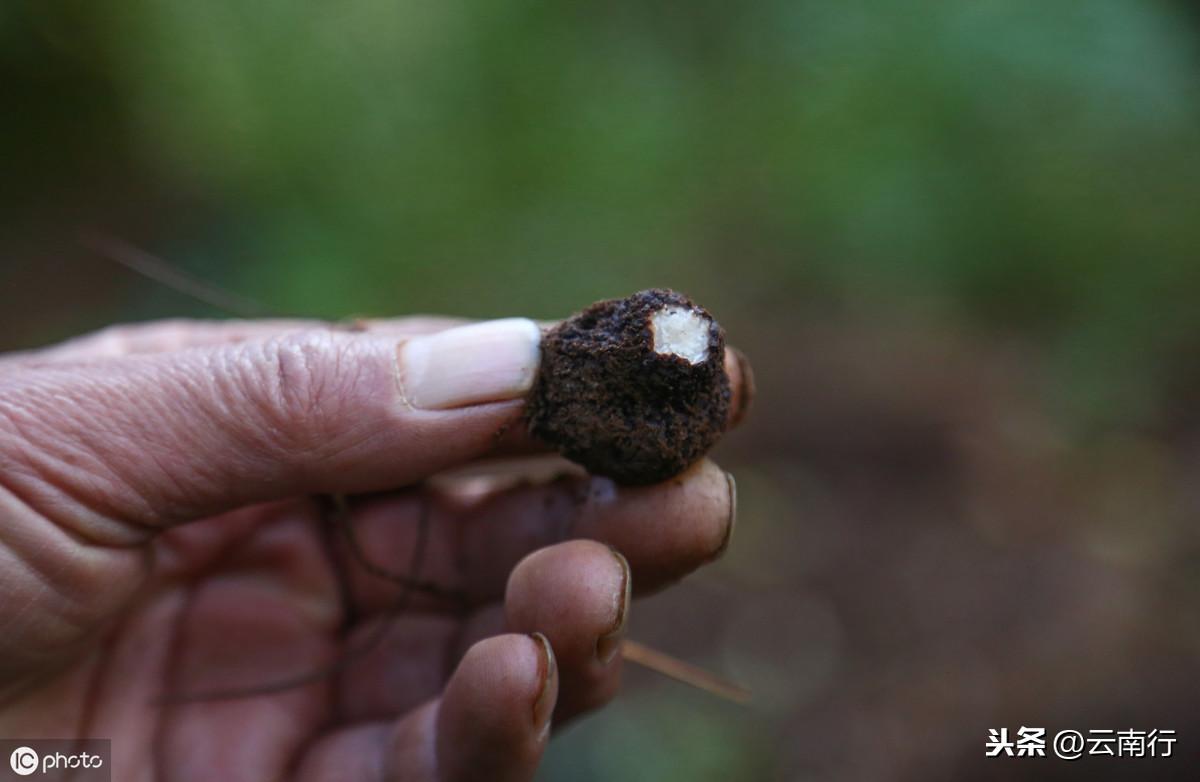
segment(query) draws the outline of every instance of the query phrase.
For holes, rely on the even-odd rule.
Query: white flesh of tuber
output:
[[[664,355],[674,355],[682,358],[694,365],[703,363],[708,355],[710,320],[693,310],[676,307],[666,307],[651,315],[651,323],[655,352]]]

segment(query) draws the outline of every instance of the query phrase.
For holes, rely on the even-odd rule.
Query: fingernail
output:
[[[709,561],[719,559],[727,550],[732,540],[736,525],[737,517],[737,487],[735,478],[731,473],[725,472],[728,496],[728,514],[726,530],[722,542]]]
[[[596,645],[596,657],[603,666],[609,664],[618,652],[625,633],[631,596],[631,575],[629,565],[625,557],[615,549],[610,547],[611,552],[621,568],[621,584],[618,591],[614,596],[617,616],[612,629],[607,633],[599,638]]]
[[[477,323],[407,340],[399,347],[398,358],[401,385],[406,402],[416,409],[438,410],[488,402],[503,401],[521,397],[531,388],[539,365],[541,332],[533,321],[521,317]]]
[[[756,390],[756,381],[750,362],[744,353],[735,347],[730,346],[726,348],[734,357],[739,377],[739,392],[736,408],[731,411],[729,422],[730,428],[740,425],[745,418],[752,405]]]
[[[546,636],[539,632],[535,632],[530,635],[540,646],[542,653],[541,671],[542,675],[542,685],[539,694],[534,703],[533,716],[535,726],[541,726],[539,737],[548,735],[557,692],[557,664],[552,648]]]

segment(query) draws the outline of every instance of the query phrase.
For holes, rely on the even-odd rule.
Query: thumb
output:
[[[93,536],[132,525],[158,527],[216,513],[246,504],[307,493],[372,491],[400,486],[488,451],[499,431],[519,416],[520,400],[532,385],[539,361],[540,330],[528,319],[507,319],[474,324],[400,341],[370,334],[323,329],[169,353],[12,370],[0,378],[0,475],[12,493],[43,514]]]

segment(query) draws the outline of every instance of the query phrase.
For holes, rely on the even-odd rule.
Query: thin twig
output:
[[[270,313],[268,308],[254,300],[215,286],[190,275],[164,260],[130,243],[112,236],[91,232],[87,232],[80,238],[84,245],[106,258],[185,296],[209,305],[236,317],[245,318],[263,317]]]
[[[677,681],[705,691],[718,697],[740,704],[748,704],[753,696],[750,691],[738,685],[699,667],[683,661],[635,641],[627,639],[622,642],[621,653],[624,659]]]

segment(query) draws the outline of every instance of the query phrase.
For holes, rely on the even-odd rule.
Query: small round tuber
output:
[[[724,367],[724,332],[709,313],[682,294],[666,289],[651,289],[620,299],[599,302],[550,329],[543,337],[540,368],[525,411],[531,434],[556,447],[564,456],[593,472],[624,484],[651,484],[673,477],[701,458],[715,444],[726,427],[731,399],[730,382]]]

